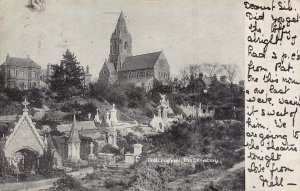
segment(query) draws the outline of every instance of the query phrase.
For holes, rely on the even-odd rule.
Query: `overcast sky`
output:
[[[59,63],[62,58],[62,54],[68,49],[74,52],[80,62],[84,66],[89,65],[91,74],[96,77],[109,54],[109,40],[117,22],[121,10],[123,10],[132,38],[133,48],[133,55],[159,51],[163,49],[171,68],[171,73],[175,74],[183,67],[190,64],[201,64],[205,62],[231,64],[237,64],[243,67],[244,57],[244,42],[243,3],[238,0],[116,0],[46,0],[45,11],[41,12],[32,11],[26,7],[28,0],[0,0],[0,60],[3,64],[7,53],[16,57],[25,57],[29,54],[32,59],[45,68],[48,63]]]

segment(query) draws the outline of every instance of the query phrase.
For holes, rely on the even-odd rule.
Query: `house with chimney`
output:
[[[19,89],[24,90],[35,88],[39,88],[40,84],[40,77],[42,73],[42,69],[41,66],[31,59],[29,55],[25,58],[16,57],[12,57],[8,54],[7,54],[5,62],[1,65],[0,66],[0,75],[2,83],[1,85],[6,88],[15,88]]]

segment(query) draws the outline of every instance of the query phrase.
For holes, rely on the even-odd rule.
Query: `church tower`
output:
[[[123,61],[124,61],[127,56],[132,56],[132,40],[131,35],[128,30],[127,28],[125,19],[122,11],[121,11],[116,27],[114,31],[111,36],[110,43],[110,49],[109,62],[114,63],[114,65],[117,71],[119,71],[122,66]]]

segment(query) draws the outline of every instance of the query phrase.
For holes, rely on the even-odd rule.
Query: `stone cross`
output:
[[[23,112],[24,110],[24,112],[28,112],[28,108],[26,107],[30,104],[29,103],[26,98],[25,99],[22,103],[24,106]]]

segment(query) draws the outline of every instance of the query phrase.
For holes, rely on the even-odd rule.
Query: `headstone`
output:
[[[142,152],[142,149],[143,145],[141,144],[135,144],[133,145],[134,149],[134,154],[135,156],[139,156]]]
[[[118,124],[117,115],[117,111],[115,107],[115,104],[113,104],[113,107],[110,111],[110,120],[112,124],[112,126],[117,125]]]
[[[125,163],[130,164],[134,164],[135,162],[134,154],[130,153],[126,153],[125,156]]]

